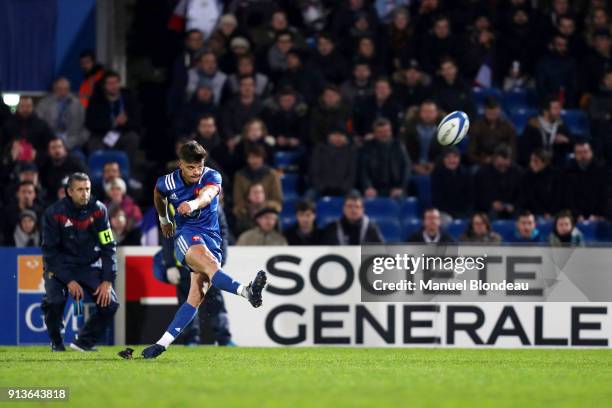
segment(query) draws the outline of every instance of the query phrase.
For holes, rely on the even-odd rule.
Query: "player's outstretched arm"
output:
[[[168,216],[167,207],[166,201],[159,191],[158,192],[157,187],[154,191],[154,205],[156,209],[160,223],[162,234],[167,238],[171,238],[174,234],[174,225]]]
[[[189,214],[192,212],[205,207],[208,206],[219,193],[219,187],[215,185],[207,185],[200,191],[199,195],[195,199],[181,203],[177,209],[178,213],[182,215]]]

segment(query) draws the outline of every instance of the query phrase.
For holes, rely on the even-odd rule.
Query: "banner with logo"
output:
[[[239,346],[314,346],[318,345],[403,347],[410,346],[491,347],[609,347],[612,334],[612,303],[604,302],[418,302],[363,302],[359,273],[361,265],[361,247],[230,247],[225,271],[246,284],[260,268],[268,271],[268,284],[262,308],[254,309],[244,299],[224,293],[233,339]],[[136,293],[142,293],[141,304],[177,304],[174,294],[164,295],[170,291],[160,289],[153,280],[142,267],[145,257],[151,257],[157,250],[153,248],[124,248],[127,276],[141,276],[138,289],[128,280],[126,290],[134,302]],[[588,275],[590,266],[601,265],[600,257],[611,257],[612,248],[599,248],[595,251],[589,248],[593,265],[588,264],[588,257],[580,265],[583,272]],[[497,248],[510,260],[534,255],[532,247]],[[489,254],[495,254],[496,247],[486,247]]]

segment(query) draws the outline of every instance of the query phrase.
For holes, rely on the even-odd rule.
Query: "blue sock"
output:
[[[225,274],[220,268],[213,276],[211,281],[212,285],[221,290],[234,294],[239,294],[238,289],[241,285],[240,283],[234,280],[230,276]]]
[[[167,332],[175,338],[189,325],[194,318],[197,312],[197,308],[194,307],[186,302],[185,301],[180,307],[176,313],[173,320],[167,328]]]

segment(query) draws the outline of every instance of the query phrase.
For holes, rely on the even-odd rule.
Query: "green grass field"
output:
[[[208,347],[188,348],[175,346],[157,360],[121,360],[116,354],[120,347],[103,347],[99,353],[52,353],[41,347],[0,347],[0,386],[67,386],[71,389],[69,405],[81,407],[235,407],[471,407],[488,406],[595,407],[612,406],[612,350],[394,349],[338,348],[228,348]],[[42,405],[19,403],[19,407]],[[138,354],[143,347],[135,347]],[[62,406],[61,402],[49,406]]]

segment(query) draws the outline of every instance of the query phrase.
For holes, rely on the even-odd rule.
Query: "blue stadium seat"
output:
[[[515,220],[497,220],[492,222],[492,229],[496,232],[501,235],[503,241],[510,239],[514,235],[515,229]]]
[[[298,178],[298,174],[290,174],[286,173],[281,176],[281,183],[283,194],[289,196],[293,196],[297,195]]]
[[[523,133],[529,119],[530,118],[537,115],[537,110],[533,109],[519,109],[515,111],[510,113],[510,119],[514,126],[519,136]]]
[[[529,108],[528,93],[525,89],[513,89],[515,90],[504,91],[502,95],[501,103],[503,108],[506,113],[511,113],[517,110]]]
[[[418,212],[418,201],[416,197],[407,197],[401,202],[400,207],[400,216],[402,220],[410,218],[418,218],[419,213]]]
[[[447,226],[446,231],[454,240],[458,240],[461,235],[466,231],[469,223],[469,219],[455,219]]]
[[[502,92],[497,88],[481,88],[475,87],[473,89],[474,99],[477,105],[483,105],[485,101],[488,97],[493,97],[499,101],[501,101],[502,96]]]
[[[584,221],[577,223],[577,227],[582,233],[586,242],[589,243],[596,242],[598,241],[597,236],[597,230],[600,222],[594,221]]]
[[[367,215],[373,218],[386,217],[398,219],[400,214],[400,207],[397,201],[393,199],[389,198],[373,198],[364,200],[365,211]]]
[[[336,219],[340,217],[342,213],[343,201],[345,200],[341,197],[337,197],[327,196],[319,199],[316,204],[317,212],[317,225],[325,225],[325,220],[331,218]]]
[[[426,208],[431,206],[432,195],[431,194],[431,181],[429,175],[417,175],[412,178],[415,184],[418,199],[421,212]]]
[[[408,219],[404,219],[402,223],[402,234],[401,232],[402,241],[406,241],[411,235],[421,229],[422,223],[420,219],[416,218],[412,218]]]
[[[292,226],[296,223],[296,219],[295,215],[289,216],[282,215],[280,218],[281,226],[281,230],[285,230]]]
[[[327,215],[321,216],[317,214],[316,223],[318,227],[322,228],[333,222],[337,221],[340,217],[340,215],[336,216],[331,215]]]
[[[552,231],[553,227],[553,221],[551,220],[539,220],[537,223],[537,227],[540,232],[541,236],[545,239],[548,239],[548,237]]]
[[[90,176],[92,180],[92,184],[98,184],[102,179],[103,169],[105,164],[109,162],[118,162],[121,170],[122,178],[127,181],[130,175],[130,168],[129,157],[125,152],[118,150],[99,150],[92,152],[88,160],[88,164],[90,171]]]
[[[302,151],[279,151],[274,154],[274,167],[284,169],[292,169],[297,166],[299,161],[303,154]]]
[[[561,115],[564,122],[573,136],[588,136],[590,132],[589,129],[589,123],[588,118],[585,112],[581,110],[577,109],[570,109],[566,110],[563,110]]]
[[[399,221],[396,219],[388,217],[378,218],[374,219],[380,230],[386,242],[398,242],[402,241],[401,228]]]
[[[289,197],[284,197],[282,210],[281,213],[281,217],[288,216],[296,217],[295,216],[295,206],[298,201],[299,201],[299,197],[297,196],[287,196]]]

